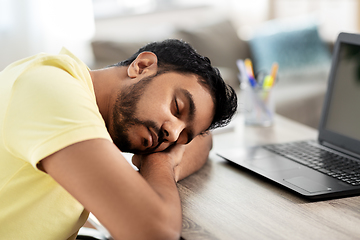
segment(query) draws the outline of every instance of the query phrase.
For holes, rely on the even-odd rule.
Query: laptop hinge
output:
[[[332,149],[336,149],[335,150],[345,154],[355,157],[353,158],[357,158],[354,160],[358,160],[360,159],[360,155],[349,151],[345,149],[332,144],[325,141],[322,141],[321,144]]]

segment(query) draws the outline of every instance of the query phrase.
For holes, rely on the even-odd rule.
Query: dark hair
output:
[[[218,69],[214,67],[212,67],[209,58],[200,55],[187,43],[180,40],[173,39],[169,39],[164,41],[150,43],[139,49],[134,55],[127,59],[112,66],[129,66],[137,57],[140,53],[148,51],[148,52],[152,52],[158,57],[158,66],[159,70],[164,72],[173,71],[180,73],[191,74],[195,74],[200,77],[200,82],[204,84],[210,90],[215,106],[215,114],[212,122],[208,130],[227,125],[237,110],[237,97],[233,88],[224,82]]]

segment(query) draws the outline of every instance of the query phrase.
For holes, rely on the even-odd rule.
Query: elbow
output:
[[[152,235],[149,236],[145,239],[150,240],[179,240],[181,236],[181,231],[177,231],[172,229],[167,229],[163,227],[163,229],[159,229],[157,232]]]
[[[179,240],[180,238],[182,226],[182,212],[178,210],[166,208],[162,208],[161,210],[157,211],[157,214],[155,215],[153,220],[150,225],[152,229],[149,229],[149,234],[147,234],[147,239],[162,240]]]
[[[125,239],[144,240],[179,240],[181,237],[181,230],[177,230],[175,229],[169,228],[165,225],[166,226],[154,226],[152,223],[151,225],[146,227],[148,229],[142,229],[138,227],[138,229]],[[124,237],[123,233],[115,234],[112,233],[112,239],[116,240],[119,239],[119,240],[124,239]]]
[[[182,220],[181,213],[178,215],[162,209],[154,213],[154,212],[149,216],[145,216],[140,220],[136,221],[136,226],[133,225],[125,230],[126,234],[124,236],[124,229],[118,229],[111,233],[114,240],[120,239],[149,240],[179,240],[181,236]],[[129,229],[133,229],[130,232]]]
[[[165,211],[164,212],[158,215],[156,221],[153,221],[150,238],[149,239],[149,234],[147,239],[162,240],[179,240],[181,235],[182,223],[181,211],[177,216],[173,212]]]

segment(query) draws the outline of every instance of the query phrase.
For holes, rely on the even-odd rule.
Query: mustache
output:
[[[138,119],[134,119],[134,122],[138,123],[136,124],[141,124],[148,128],[149,129],[151,128],[157,136],[158,143],[157,144],[152,150],[154,151],[155,150],[165,141],[164,137],[164,133],[161,129],[155,122],[150,120],[146,121],[142,121]]]

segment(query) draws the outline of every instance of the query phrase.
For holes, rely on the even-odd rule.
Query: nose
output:
[[[177,119],[170,122],[170,121],[165,122],[162,127],[162,130],[164,134],[164,140],[168,142],[172,143],[176,142],[180,144],[185,144],[188,142],[185,130],[186,126],[186,124],[182,121],[179,119]]]

